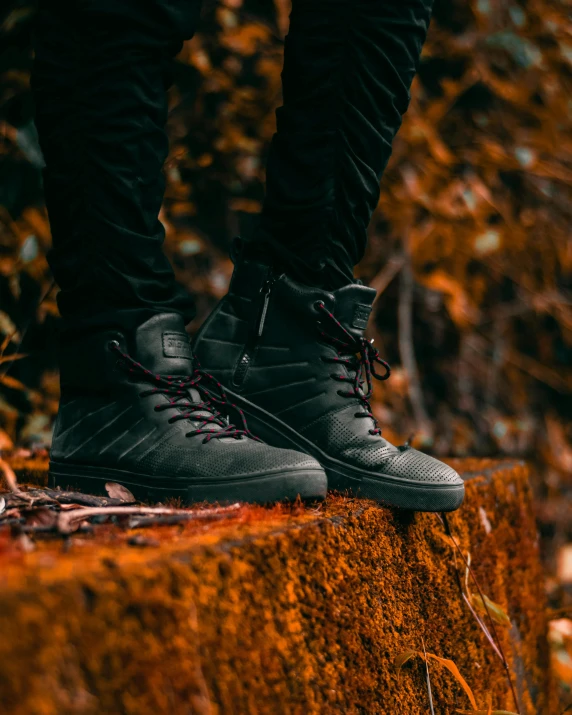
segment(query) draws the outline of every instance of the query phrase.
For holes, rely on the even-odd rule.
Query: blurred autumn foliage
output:
[[[392,379],[379,390],[374,408],[389,438],[408,439],[438,454],[523,456],[539,464],[538,492],[541,527],[557,548],[572,540],[572,27],[569,2],[552,0],[438,0],[411,103],[382,184],[381,200],[373,220],[368,251],[356,274],[379,290],[372,336],[394,368]],[[165,247],[180,281],[198,296],[199,313],[194,330],[225,291],[232,268],[227,254],[230,238],[254,224],[263,197],[264,157],[274,126],[274,109],[279,103],[283,37],[288,22],[288,0],[206,0],[201,33],[179,55],[169,99],[171,151],[166,167],[167,189],[162,216],[167,232]],[[0,448],[49,443],[50,426],[57,407],[58,390],[54,346],[57,318],[55,291],[45,258],[50,239],[41,188],[41,155],[37,146],[29,86],[33,4],[20,0],[1,12],[0,159]],[[550,589],[570,589],[572,552],[566,577]]]

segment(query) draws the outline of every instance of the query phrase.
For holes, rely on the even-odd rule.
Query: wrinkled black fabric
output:
[[[158,217],[164,190],[162,170],[168,147],[164,130],[170,62],[184,40],[194,35],[200,9],[200,0],[40,0],[32,83],[36,104],[36,122],[46,163],[45,191],[54,242],[48,261],[60,287],[59,308],[68,326],[120,324],[136,325],[157,312],[177,312],[189,320],[195,315],[192,301],[177,283],[162,247],[164,232]],[[267,193],[257,245],[297,280],[331,290],[352,280],[353,268],[365,250],[367,226],[379,197],[379,180],[391,153],[391,144],[409,102],[409,91],[430,19],[432,0],[294,0],[283,71],[284,105],[277,113],[277,130],[271,145],[267,170]]]
[[[36,25],[35,60],[32,82],[36,105],[36,122],[46,165],[43,179],[54,245],[48,259],[59,287],[58,304],[62,317],[69,326],[107,324],[137,325],[156,313],[177,312],[189,320],[194,316],[193,301],[176,281],[171,266],[162,249],[164,230],[158,218],[164,191],[163,165],[169,149],[164,127],[167,115],[166,90],[170,83],[170,62],[183,40],[193,34],[200,8],[197,0],[91,0],[75,3],[44,1],[41,5]]]
[[[277,110],[277,130],[272,142],[267,167],[267,196],[262,215],[262,239],[268,241],[271,252],[301,280],[310,285],[334,290],[352,281],[354,267],[364,255],[368,225],[379,198],[380,179],[390,157],[392,144],[410,100],[410,86],[417,69],[432,10],[433,0],[294,0],[289,33],[286,39],[283,78],[283,107]]]

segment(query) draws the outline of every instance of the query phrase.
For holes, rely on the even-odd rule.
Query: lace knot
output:
[[[339,356],[325,359],[338,364],[343,364],[356,374],[352,377],[343,375],[331,375],[333,379],[351,383],[351,392],[338,393],[345,397],[354,397],[358,399],[364,408],[364,412],[356,413],[356,417],[368,417],[373,420],[375,427],[369,431],[372,435],[380,435],[381,431],[371,409],[370,400],[373,395],[373,378],[382,381],[386,380],[390,377],[391,369],[388,363],[382,359],[377,349],[373,344],[373,340],[369,340],[362,336],[355,336],[343,326],[331,312],[327,310],[323,302],[319,300],[314,307],[323,312],[325,317],[335,329],[339,331],[339,337],[323,330],[320,322],[318,325],[321,338],[335,347]],[[376,370],[376,364],[384,367],[384,373],[380,374]],[[364,376],[367,390],[364,390]]]

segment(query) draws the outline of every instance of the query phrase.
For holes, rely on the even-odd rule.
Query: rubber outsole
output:
[[[242,502],[265,504],[280,501],[293,501],[299,498],[305,501],[323,500],[327,492],[327,477],[322,469],[293,470],[240,479],[232,479],[215,482],[190,484],[186,479],[184,485],[178,480],[147,476],[122,470],[105,467],[63,464],[51,460],[49,470],[49,483],[52,488],[71,489],[93,494],[106,494],[105,482],[116,482],[128,488],[139,501],[159,501],[169,498],[181,498],[184,503],[211,502],[221,503]]]
[[[228,398],[243,410],[247,418],[249,429],[256,435],[272,446],[303,452],[315,458],[325,470],[328,478],[328,488],[342,492],[348,492],[355,496],[373,499],[384,504],[414,511],[437,512],[447,512],[457,510],[464,500],[464,484],[443,485],[400,479],[391,475],[367,472],[343,463],[329,456],[287,424],[224,386]]]

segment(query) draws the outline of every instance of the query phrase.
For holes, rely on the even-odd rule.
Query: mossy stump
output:
[[[396,672],[394,658],[408,649],[427,651],[453,660],[473,690],[480,707],[487,711],[490,695],[494,708],[517,711],[503,666],[463,600],[454,565],[464,586],[464,566],[445,535],[438,515],[398,513],[364,500],[332,497],[324,509],[242,508],[231,518],[214,523],[140,530],[139,540],[114,525],[95,538],[76,535],[66,542],[43,543],[33,552],[17,556],[0,544],[0,712],[12,715],[64,715],[68,713],[190,714],[223,713],[369,713],[413,715],[429,713],[425,669],[418,659]],[[509,614],[512,627],[497,627],[519,702],[520,715],[555,714],[548,664],[544,589],[526,466],[520,463],[467,460],[454,463],[467,479],[467,502],[448,521],[465,554],[469,552],[482,591]],[[451,674],[432,662],[430,672],[435,711],[442,714],[471,709],[467,697]]]

